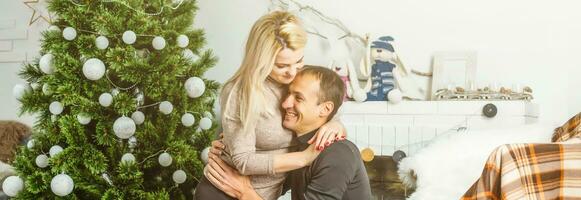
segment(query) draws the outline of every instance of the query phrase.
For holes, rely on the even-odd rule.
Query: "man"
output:
[[[321,152],[309,167],[302,168],[290,172],[285,185],[292,189],[292,200],[321,199],[371,199],[369,180],[358,150],[354,144],[346,139],[334,143]],[[308,142],[318,129],[336,114],[342,103],[345,90],[343,83],[339,76],[329,69],[321,67],[305,67],[296,77],[290,85],[288,97],[283,101],[282,106],[285,112],[283,123],[284,127],[294,131],[299,142],[297,152],[309,148]],[[242,176],[216,156],[211,154],[209,164],[208,173],[210,181],[217,187],[229,195],[239,199],[257,200],[262,199],[253,189],[248,177]]]

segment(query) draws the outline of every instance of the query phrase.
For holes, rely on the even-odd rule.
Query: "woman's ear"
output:
[[[334,103],[331,101],[327,101],[322,103],[319,105],[320,110],[319,111],[319,116],[322,117],[326,117],[330,115],[334,109]]]

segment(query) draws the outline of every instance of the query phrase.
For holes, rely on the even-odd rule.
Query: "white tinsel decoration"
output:
[[[46,74],[50,74],[54,73],[55,68],[53,60],[54,56],[51,54],[49,53],[42,56],[39,61],[39,67],[42,72]]]
[[[58,115],[62,113],[63,109],[64,109],[62,104],[60,102],[56,101],[52,102],[49,106],[49,111],[54,115]]]
[[[187,177],[186,173],[184,172],[186,171],[181,170],[177,170],[173,173],[172,177],[173,181],[178,184],[184,183],[186,181]]]
[[[173,110],[173,104],[172,106],[171,102],[167,101],[164,101],[160,103],[159,108],[160,112],[163,112],[161,113],[168,115],[166,114],[170,114]]]
[[[130,118],[125,116],[121,116],[123,117],[120,117],[115,121],[113,126],[113,130],[116,136],[122,139],[127,139],[135,134],[136,128],[135,122]]]
[[[184,85],[184,86],[189,97],[194,98],[200,97],[205,91],[205,84],[203,80],[201,78],[197,77],[189,77],[191,78],[187,79]]]
[[[48,160],[48,156],[44,155],[46,154],[41,154],[36,157],[35,162],[38,167],[43,168],[47,167],[49,165]]]
[[[92,117],[85,113],[81,113],[77,115],[77,120],[78,120],[80,124],[85,125],[89,124],[89,122],[90,124]]]
[[[99,59],[95,58],[91,58],[84,63],[83,68],[83,73],[84,75],[87,79],[95,81],[100,79],[101,78],[102,78],[105,73],[106,67],[104,63]]]
[[[108,39],[104,36],[98,36],[95,41],[95,44],[97,48],[102,50],[107,48],[109,44],[109,43]]]
[[[106,107],[110,106],[112,104],[113,96],[109,93],[105,93],[101,94],[99,98],[99,102],[101,106]]]
[[[145,116],[143,112],[139,111],[136,111],[132,113],[131,117],[134,121],[136,125],[139,125],[143,123],[145,119]]]
[[[160,36],[156,36],[152,41],[152,45],[154,49],[158,50],[162,50],[166,46],[166,42],[164,38]]]
[[[185,35],[179,35],[177,38],[177,45],[182,48],[188,47],[187,46],[189,43],[189,38]]]
[[[11,176],[7,178],[6,178],[3,183],[2,185],[2,189],[5,194],[10,197],[15,197],[24,187],[24,182],[20,177],[16,176]]]
[[[211,128],[212,124],[212,123],[211,119],[210,119],[206,117],[205,117],[200,120],[199,127],[203,130],[207,130]]]
[[[181,120],[182,124],[187,127],[188,127],[192,126],[195,122],[195,118],[193,114],[189,113],[184,113],[186,114],[182,115]]]
[[[158,161],[161,166],[166,167],[171,165],[173,160],[170,154],[166,152],[165,152],[161,154],[160,155],[158,159]]]
[[[123,33],[122,38],[123,42],[127,44],[132,44],[136,41],[136,37],[137,37],[135,33],[132,31],[128,30]]]
[[[51,180],[51,188],[52,192],[58,196],[62,197],[66,196],[72,192],[74,188],[74,183],[73,179],[69,176],[65,174],[60,174],[56,176]]]
[[[57,155],[64,150],[63,149],[62,147],[58,145],[55,145],[51,147],[49,151],[50,158],[51,157],[53,157]]]
[[[66,27],[63,31],[62,33],[64,38],[65,38],[65,39],[70,41],[75,39],[77,35],[77,33],[75,29],[71,27]]]

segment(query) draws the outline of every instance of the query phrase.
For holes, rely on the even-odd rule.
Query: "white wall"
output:
[[[581,78],[575,77],[581,74],[581,62],[578,58],[581,51],[581,25],[578,21],[581,17],[581,13],[575,10],[581,6],[581,2],[572,0],[544,1],[513,0],[509,1],[497,0],[480,1],[450,0],[423,1],[417,0],[396,1],[392,0],[372,0],[360,1],[338,0],[304,0],[299,2],[314,7],[328,16],[339,19],[354,32],[361,34],[368,33],[375,35],[393,35],[399,46],[399,52],[407,65],[422,71],[429,71],[431,55],[434,51],[451,50],[473,50],[478,52],[478,66],[477,81],[485,83],[497,82],[504,85],[522,84],[531,86],[535,94],[535,102],[541,105],[541,120],[559,124],[581,111],[581,95],[576,87],[581,86]],[[201,9],[196,19],[196,26],[205,27],[210,48],[215,50],[220,59],[217,67],[209,71],[207,75],[218,80],[225,80],[239,64],[245,39],[253,21],[266,12],[270,1],[255,1],[253,6],[246,5],[238,1],[200,0]],[[314,55],[306,55],[307,63],[325,64]]]
[[[575,10],[581,6],[581,2],[573,0],[540,1],[514,0],[509,1],[495,0],[482,1],[448,0],[421,1],[417,0],[372,0],[360,1],[338,0],[303,0],[302,3],[310,5],[331,17],[337,18],[353,31],[362,34],[369,32],[375,35],[393,35],[398,43],[399,52],[407,65],[422,71],[429,71],[432,52],[446,50],[474,50],[478,52],[478,71],[477,80],[483,82],[498,82],[509,86],[516,83],[530,85],[533,89],[536,97],[535,101],[541,105],[542,120],[558,124],[581,111],[581,95],[576,87],[581,86],[581,62],[578,58],[581,53],[581,13]],[[198,0],[199,9],[194,26],[205,28],[209,48],[213,49],[220,60],[217,65],[206,74],[208,78],[224,81],[233,73],[241,61],[245,40],[249,30],[255,20],[266,12],[270,2],[266,0],[244,1]],[[14,26],[2,27],[0,23],[0,115],[0,119],[16,119],[17,104],[12,95],[13,84],[24,82],[15,76],[20,67],[20,62],[6,61],[7,57],[18,55],[34,55],[39,49],[39,32],[48,26],[44,23],[38,23],[28,28],[27,23],[32,12],[19,1],[2,1],[0,8],[0,22],[4,20],[13,21]],[[15,40],[1,36],[23,30],[28,31],[26,37]],[[307,64],[325,64],[321,56],[311,54],[306,57]],[[12,41],[10,51],[5,50],[6,41]],[[29,116],[20,120],[29,123],[33,121]],[[316,44],[311,44],[312,48],[318,48]]]

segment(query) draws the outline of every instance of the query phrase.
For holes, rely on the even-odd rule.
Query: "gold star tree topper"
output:
[[[29,26],[39,20],[43,20],[50,24],[51,22],[52,24],[52,17],[48,10],[47,9],[48,2],[45,0],[46,1],[38,0],[29,0],[23,2],[26,6],[32,10],[33,10],[33,12],[30,18],[29,22]]]

